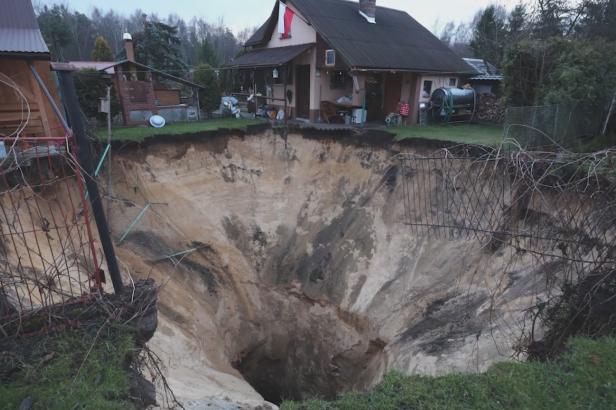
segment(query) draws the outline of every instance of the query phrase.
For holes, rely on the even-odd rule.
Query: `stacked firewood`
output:
[[[505,114],[505,107],[502,99],[492,94],[482,94],[478,96],[478,103],[476,115],[476,120],[483,122],[495,123],[499,124],[504,122]]]

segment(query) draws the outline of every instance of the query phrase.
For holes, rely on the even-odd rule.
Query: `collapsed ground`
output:
[[[486,370],[493,362],[509,358],[525,324],[523,311],[549,290],[545,275],[555,269],[540,267],[532,257],[505,249],[490,251],[478,241],[421,235],[404,225],[403,176],[393,158],[401,150],[423,155],[434,149],[425,145],[395,146],[373,138],[293,132],[287,135],[268,130],[253,136],[240,132],[203,138],[176,139],[174,143],[152,140],[140,145],[121,145],[114,155],[113,194],[110,217],[113,233],[117,240],[147,203],[152,204],[118,248],[119,261],[136,276],[151,276],[164,286],[160,298],[161,325],[151,344],[169,362],[169,381],[178,395],[196,406],[213,398],[228,397],[237,402],[259,403],[262,397],[273,402],[314,397],[333,398],[341,392],[372,387],[388,372],[437,374]]]
[[[400,165],[399,153],[430,157],[436,147],[430,142],[394,143],[380,132],[355,133],[256,128],[252,134],[240,130],[178,136],[163,136],[140,143],[114,144],[112,189],[101,184],[119,260],[127,284],[139,278],[154,278],[160,287],[158,329],[149,345],[164,361],[170,385],[187,409],[232,402],[251,408],[286,399],[335,398],[340,392],[370,389],[392,370],[405,374],[439,374],[486,371],[494,362],[509,359],[529,323],[527,313],[556,288],[565,265],[557,259],[546,263],[527,252],[505,246],[490,246],[472,235],[431,234],[406,224],[430,216],[433,220],[445,218],[461,226],[486,222],[486,217],[519,215],[495,200],[494,192],[507,188],[484,172],[468,173],[455,164],[447,173],[435,162],[413,168]],[[539,202],[527,201],[524,212],[533,216],[522,222],[548,236],[557,228],[587,238],[584,252],[592,252],[604,239],[593,239],[591,227],[560,215],[565,202],[548,193]],[[438,187],[439,196],[430,189],[417,190],[411,208],[406,198],[409,180],[415,186]],[[466,213],[448,205],[453,193],[475,199],[463,203]],[[66,197],[50,189],[40,194],[61,202]],[[568,209],[579,209],[578,198],[567,197]]]

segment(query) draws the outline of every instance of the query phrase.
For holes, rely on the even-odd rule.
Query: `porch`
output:
[[[422,75],[408,72],[353,70],[341,61],[327,60],[325,51],[315,44],[304,44],[294,46],[258,49],[238,58],[229,68],[233,81],[233,90],[226,90],[242,101],[246,111],[250,114],[264,116],[274,119],[280,110],[285,113],[285,119],[305,120],[315,123],[358,125],[368,122],[384,124],[387,116],[391,113],[399,113],[399,103],[404,102],[417,101],[421,98],[419,81]],[[410,118],[417,118],[418,104],[410,104],[409,123],[415,123]],[[250,97],[251,101],[245,101]]]

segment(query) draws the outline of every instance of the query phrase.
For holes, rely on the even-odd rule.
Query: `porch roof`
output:
[[[230,68],[247,68],[270,67],[275,67],[280,66],[289,62],[307,50],[315,46],[315,43],[310,43],[298,45],[274,48],[262,48],[251,51],[239,57],[230,63],[227,67]]]

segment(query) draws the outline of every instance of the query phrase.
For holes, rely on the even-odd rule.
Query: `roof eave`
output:
[[[0,51],[0,58],[20,59],[37,60],[51,60],[50,52],[32,52],[10,51]]]
[[[457,75],[473,75],[476,73],[472,73],[461,71],[432,70],[413,68],[403,68],[381,67],[351,67],[351,71],[368,72],[372,71],[375,72],[405,72],[423,74]]]

